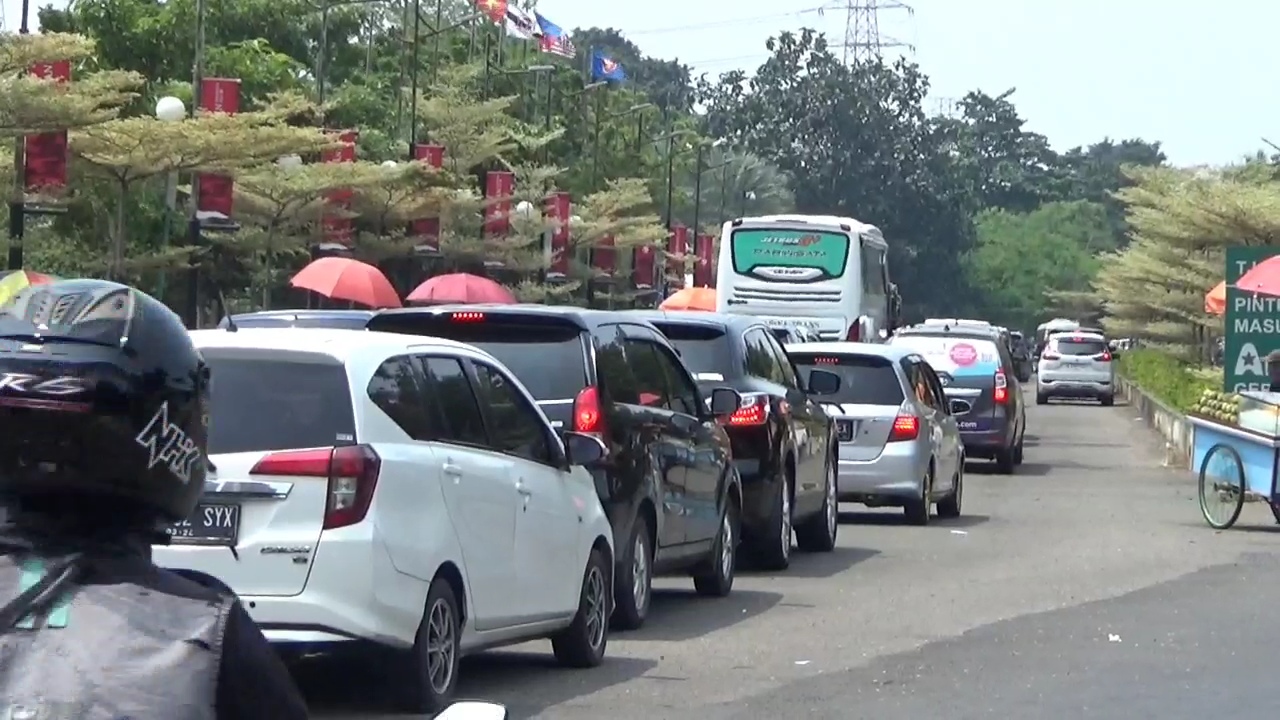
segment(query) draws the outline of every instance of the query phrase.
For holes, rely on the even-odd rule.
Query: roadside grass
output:
[[[1181,412],[1187,412],[1199,399],[1205,390],[1219,390],[1222,384],[1222,370],[1218,368],[1192,366],[1158,350],[1144,348],[1127,351],[1118,360],[1120,374],[1157,399]]]

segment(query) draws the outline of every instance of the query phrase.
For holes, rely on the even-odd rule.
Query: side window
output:
[[[617,325],[605,326],[593,335],[596,345],[596,354],[597,374],[604,391],[611,401],[628,404],[639,404],[639,392],[635,375],[629,366],[624,344],[624,337]]]
[[[768,332],[758,329],[753,329],[744,334],[745,350],[745,366],[746,374],[775,382],[782,382],[781,370],[777,365],[777,361],[769,344]]]
[[[931,366],[925,361],[918,362],[918,370],[923,376],[929,387],[932,396],[934,400],[933,406],[937,409],[945,413],[949,413],[949,405],[940,381]]]
[[[664,373],[669,391],[672,410],[696,417],[700,417],[699,404],[699,393],[679,359],[665,347],[658,345],[654,345],[653,350]]]
[[[884,254],[880,248],[868,245],[864,242],[861,247],[861,260],[863,291],[865,295],[882,296],[886,295],[887,287],[885,279]]]
[[[496,368],[482,363],[473,363],[477,379],[477,395],[487,409],[490,426],[491,447],[499,451],[542,463],[551,463],[551,458],[546,430],[543,420],[509,378]]]
[[[646,406],[672,409],[667,384],[667,378],[660,361],[656,345],[648,341],[631,338],[626,338],[624,342],[626,350],[626,357],[636,381],[638,404]]]
[[[414,369],[409,356],[389,358],[380,365],[369,382],[367,393],[371,401],[413,440],[426,441],[437,439],[441,433],[440,419],[432,409],[428,409],[425,397],[414,375]]]
[[[799,389],[799,383],[794,366],[782,345],[774,338],[766,335],[766,339],[769,345],[780,375],[779,383],[791,389]]]
[[[904,358],[902,362],[902,366],[912,390],[918,401],[929,406],[934,406],[935,400],[926,378],[920,368],[921,361],[911,358]]]
[[[445,442],[451,442],[488,448],[488,436],[473,388],[459,360],[455,358],[426,356],[418,357],[427,383],[429,403],[435,407],[442,422],[442,430],[438,439]]]

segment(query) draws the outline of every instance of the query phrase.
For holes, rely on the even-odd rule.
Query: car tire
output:
[[[824,500],[819,512],[796,527],[796,538],[799,549],[806,552],[833,552],[837,544],[839,521],[838,514],[839,510],[838,487],[835,462],[829,460],[824,487]]]
[[[962,507],[964,480],[964,460],[962,456],[954,479],[953,490],[948,496],[937,503],[937,513],[940,518],[951,519],[960,518]]]
[[[1101,397],[1100,396],[1099,400],[1102,406],[1110,407],[1114,405],[1114,395],[1105,395]]]
[[[592,549],[585,568],[577,613],[569,627],[552,637],[553,652],[558,662],[566,667],[585,668],[598,666],[603,662],[608,639],[608,627],[610,620],[611,570],[609,560],[597,549]]]
[[[652,588],[653,545],[648,526],[642,517],[637,517],[634,522],[631,537],[617,566],[617,572],[614,584],[614,607],[611,619],[613,627],[620,630],[632,630],[640,628],[644,623],[650,607]]]
[[[908,501],[904,506],[904,514],[908,524],[919,526],[928,526],[930,519],[932,503],[931,499],[934,471],[934,465],[931,461],[922,484],[921,498]]]
[[[995,462],[998,473],[1008,475],[1014,473],[1016,465],[1015,457],[1016,447],[1010,447],[998,450],[995,455]]]
[[[1024,448],[1025,438],[1024,436],[1020,436],[1013,450],[1013,461],[1015,466],[1022,465],[1024,460]]]
[[[401,676],[394,683],[394,689],[400,693],[401,705],[406,712],[433,714],[442,710],[450,704],[457,688],[460,656],[461,617],[457,598],[449,582],[440,576],[431,583],[426,601],[424,613],[406,662],[399,665]]]
[[[1047,405],[1049,401],[1049,396],[1042,392],[1037,392],[1036,399],[1037,405]]]
[[[722,517],[712,555],[693,577],[696,592],[704,596],[723,597],[730,594],[736,574],[736,556],[740,525],[738,505],[729,497]]]
[[[787,569],[790,563],[793,530],[792,521],[792,494],[789,473],[785,472],[774,483],[777,489],[774,495],[770,517],[763,534],[752,542],[752,561],[763,570],[779,571]]]

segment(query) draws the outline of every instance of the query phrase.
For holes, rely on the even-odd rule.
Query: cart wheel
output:
[[[1242,460],[1236,450],[1224,444],[1212,446],[1205,456],[1199,474],[1199,497],[1202,514],[1208,525],[1216,529],[1226,529],[1235,524],[1242,510],[1245,498],[1245,474]]]

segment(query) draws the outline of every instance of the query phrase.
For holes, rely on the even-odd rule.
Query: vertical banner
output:
[[[206,78],[201,81],[201,110],[212,113],[237,114],[240,108],[240,80],[229,78]],[[233,202],[233,180],[227,176],[205,173],[199,175],[197,207],[200,211],[219,213],[228,217],[232,216]]]
[[[440,222],[438,217],[414,219],[411,224],[411,234],[420,241],[414,249],[420,252],[439,253],[439,240]],[[431,144],[416,144],[413,149],[413,156],[416,161],[423,162],[436,169],[442,168],[445,148],[441,145]]]
[[[485,196],[486,200],[484,230],[487,235],[506,235],[510,229],[511,198],[514,190],[514,173],[507,171],[488,171],[485,177]]]
[[[615,238],[611,235],[606,235],[599,239],[593,251],[592,264],[599,273],[605,276],[602,280],[611,281],[617,268],[617,251],[615,245]]]
[[[684,287],[686,280],[686,265],[683,258],[689,252],[689,245],[688,241],[690,229],[682,224],[676,224],[671,228],[668,240],[666,267],[666,273],[668,277],[668,286],[672,289],[679,289]]]
[[[714,287],[715,283],[716,268],[713,255],[715,236],[707,234],[697,235],[695,248],[696,259],[693,272],[694,283],[695,287]]]
[[[562,280],[568,276],[570,253],[570,239],[571,195],[566,192],[553,192],[548,195],[545,202],[545,218],[555,224],[549,233],[548,251],[550,258],[547,275],[548,279]]]
[[[24,184],[27,192],[42,194],[56,194],[67,186],[68,136],[66,130],[28,136],[25,139],[25,161]],[[31,68],[31,74],[36,77],[53,80],[59,83],[70,82],[71,72],[71,61],[58,61],[38,64]]]
[[[643,245],[634,250],[633,259],[632,280],[637,290],[650,290],[654,288],[655,279],[655,247],[651,245]]]
[[[326,207],[335,211],[324,215],[323,220],[324,243],[328,245],[339,245],[350,248],[353,238],[353,220],[347,215],[353,195],[350,189],[337,189],[329,192],[326,197]],[[356,159],[356,144],[358,140],[358,130],[348,130],[338,133],[337,139],[342,145],[337,148],[326,150],[322,153],[322,161],[326,163],[354,163]]]

